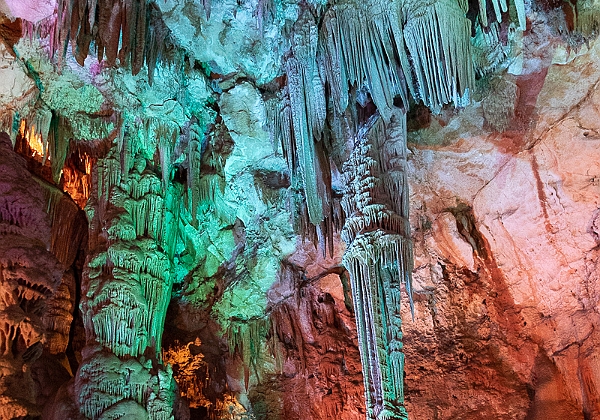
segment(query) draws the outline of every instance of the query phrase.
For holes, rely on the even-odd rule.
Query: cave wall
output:
[[[571,418],[596,418],[598,414],[595,340],[597,323],[596,244],[594,229],[598,192],[593,186],[596,161],[597,122],[589,117],[598,113],[598,72],[592,63],[598,47],[593,45],[569,56],[559,47],[545,64],[543,84],[538,85],[535,105],[530,112],[518,105],[524,93],[517,95],[513,126],[526,128],[487,135],[464,136],[465,127],[475,127],[484,123],[479,112],[466,112],[457,118],[460,124],[441,127],[433,120],[429,138],[438,144],[413,146],[411,198],[419,197],[420,205],[413,201],[412,223],[415,228],[415,267],[417,322],[405,325],[407,344],[407,358],[420,361],[407,367],[407,393],[415,418],[451,418],[459,415],[452,400],[468,400],[467,410],[461,405],[460,418],[480,418],[483,409],[493,418]],[[439,377],[449,384],[442,392],[449,403],[416,413],[429,398],[440,398]],[[523,112],[534,116],[523,123]],[[423,380],[423,375],[431,376],[429,387]],[[517,85],[527,74],[512,79]]]
[[[344,266],[342,194],[351,175],[363,169],[344,170],[342,163],[351,160],[356,138],[331,135],[327,145],[294,152],[313,141],[307,132],[352,132],[352,128],[333,125],[334,104],[321,104],[317,96],[306,100],[309,108],[299,113],[293,89],[310,87],[310,77],[331,78],[324,99],[354,103],[356,110],[344,120],[360,125],[377,111],[389,118],[400,113],[397,102],[412,93],[431,109],[410,100],[407,141],[401,160],[408,183],[414,262],[412,272],[413,315],[409,301],[411,281],[396,285],[402,322],[404,403],[410,419],[600,419],[600,363],[598,352],[598,182],[600,43],[593,38],[595,2],[581,4],[577,31],[569,27],[568,13],[552,5],[527,3],[527,20],[513,4],[499,44],[473,45],[476,75],[468,64],[456,70],[474,89],[461,98],[396,90],[392,101],[386,94],[388,79],[380,78],[382,91],[343,93],[331,67],[325,77],[313,55],[314,32],[323,13],[353,22],[367,12],[342,5],[335,10],[324,3],[204,1],[157,1],[145,12],[154,37],[132,38],[126,53],[116,58],[113,38],[102,36],[106,57],[87,57],[86,1],[66,14],[82,36],[62,52],[51,40],[68,41],[68,32],[50,32],[54,8],[69,2],[1,3],[2,65],[2,127],[0,171],[0,267],[2,271],[2,372],[0,378],[1,418],[75,418],[361,419],[375,416],[365,393],[357,319],[366,312],[353,302],[353,279]],[[104,19],[102,29],[128,32],[134,13],[127,9],[120,24]],[[375,198],[392,209],[397,198],[379,190]],[[367,66],[368,50],[356,52],[358,67]],[[390,142],[404,142],[400,128],[391,131]],[[302,116],[307,126],[288,125]],[[327,54],[346,48],[331,44]],[[416,63],[418,51],[408,49]]]
[[[75,203],[59,189],[35,177],[28,171],[25,159],[15,153],[9,136],[2,132],[0,142],[1,152],[0,165],[2,197],[0,202],[1,284],[2,293],[0,339],[1,370],[0,383],[2,403],[1,418],[15,418],[40,415],[42,410],[62,383],[68,380],[77,366],[70,344],[70,334],[77,298],[77,277],[81,272],[81,253],[87,234],[85,217]]]

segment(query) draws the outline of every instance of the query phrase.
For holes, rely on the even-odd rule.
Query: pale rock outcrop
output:
[[[407,405],[413,419],[448,418],[547,419],[551,418],[594,419],[600,415],[597,396],[600,378],[597,373],[598,317],[597,252],[598,152],[598,75],[593,63],[597,58],[598,41],[569,58],[549,67],[533,111],[533,126],[515,138],[516,131],[471,137],[469,126],[482,124],[476,107],[453,118],[445,128],[427,128],[417,136],[442,143],[431,147],[415,144],[409,158],[416,262],[415,275],[416,321],[404,323],[407,358]]]
[[[0,12],[12,19],[19,18],[28,21],[32,23],[36,23],[51,16],[54,13],[56,5],[56,0],[0,0]]]

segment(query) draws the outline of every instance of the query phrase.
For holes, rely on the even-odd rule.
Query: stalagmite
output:
[[[86,298],[82,305],[83,320],[86,332],[89,357],[77,374],[76,386],[80,396],[79,408],[83,414],[96,420],[115,410],[120,402],[131,399],[144,407],[150,419],[169,419],[172,415],[172,379],[170,371],[147,374],[139,383],[127,384],[133,378],[126,370],[127,363],[144,363],[147,357],[159,364],[165,316],[170,299],[174,275],[175,248],[178,238],[180,203],[184,191],[172,182],[173,153],[180,129],[172,124],[150,119],[139,124],[133,121],[126,122],[144,130],[128,130],[121,140],[116,141],[107,156],[98,160],[94,199],[99,201],[98,210],[91,221],[91,234],[101,236],[90,241],[93,246],[84,271],[83,288]],[[115,368],[108,378],[96,371],[97,358],[104,359],[109,352]],[[158,155],[162,176],[150,170],[146,155]],[[147,137],[134,142],[132,135]]]

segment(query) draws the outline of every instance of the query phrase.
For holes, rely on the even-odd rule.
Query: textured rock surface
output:
[[[370,2],[189,0],[96,2],[92,0],[58,0],[63,20],[38,21],[51,13],[55,2],[0,1],[0,37],[0,120],[10,137],[1,136],[0,177],[0,419],[39,415],[49,419],[331,419],[398,418],[385,403],[400,402],[402,369],[409,419],[586,420],[600,418],[600,371],[598,326],[600,217],[599,43],[589,35],[598,30],[597,1],[577,2],[577,20],[553,4],[515,1],[501,17],[499,2]],[[407,299],[398,300],[400,278],[384,276],[393,262],[403,261],[400,270],[410,270],[409,230],[414,244],[414,320]],[[373,342],[359,344],[357,320],[374,319]],[[342,263],[344,233],[350,245],[345,261],[363,263],[352,279]],[[358,300],[355,313],[351,286],[391,298]],[[363,383],[363,370],[399,385]],[[405,160],[403,113],[408,106],[409,152]],[[381,252],[389,244],[404,244],[404,253]],[[411,197],[403,196],[405,165]],[[7,19],[22,17],[24,33]],[[401,337],[407,364],[399,368]],[[407,197],[410,202],[410,230],[401,218],[407,216]],[[354,252],[353,241],[362,237],[364,248]]]
[[[279,273],[278,280],[269,291],[269,308],[272,327],[271,345],[275,356],[275,372],[265,372],[268,376],[259,383],[249,395],[253,404],[269,402],[269,410],[263,413],[257,413],[258,418],[302,418],[325,419],[333,418],[348,419],[363,418],[366,414],[364,406],[364,394],[354,318],[352,312],[350,291],[348,286],[349,280],[341,265],[340,257],[324,259],[316,254],[311,244],[304,244],[283,266]],[[327,270],[319,269],[319,265],[325,265]]]
[[[58,190],[33,177],[26,168],[26,161],[12,150],[11,139],[3,132],[0,138],[0,364],[0,393],[2,401],[0,418],[8,419],[31,415],[39,415],[48,399],[69,376],[70,365],[61,366],[66,360],[65,354],[74,308],[74,295],[75,283],[72,272],[65,270],[73,264],[81,242],[82,225],[78,224],[77,211],[68,219],[61,219],[60,215],[69,216],[69,211],[64,207],[77,206]],[[67,240],[57,244],[57,236]]]
[[[464,128],[482,123],[478,109],[462,113],[443,129],[418,134],[442,145],[431,148],[414,144],[410,161],[412,223],[415,228],[415,287],[417,312],[415,323],[405,323],[408,409],[414,419],[457,418],[593,419],[599,417],[598,394],[598,332],[597,238],[595,225],[599,192],[596,182],[598,127],[589,115],[598,115],[597,71],[588,65],[597,57],[597,42],[574,59],[550,66],[537,100],[530,129],[520,133],[521,140],[513,138],[514,132],[474,137],[465,136]]]

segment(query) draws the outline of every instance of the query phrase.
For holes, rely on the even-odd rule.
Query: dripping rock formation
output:
[[[73,420],[225,420],[332,419],[355,420],[600,420],[600,51],[600,1],[496,0],[0,0],[0,419]]]

